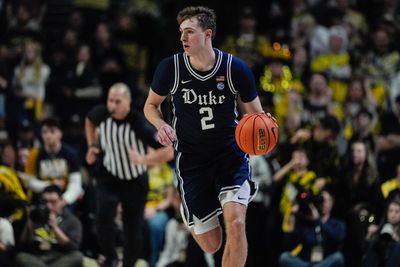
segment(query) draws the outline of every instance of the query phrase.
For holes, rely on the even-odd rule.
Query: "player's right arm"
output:
[[[144,112],[145,116],[154,126],[157,130],[157,136],[158,140],[161,144],[165,146],[170,145],[176,140],[176,135],[175,131],[163,118],[161,110],[161,103],[165,100],[166,96],[162,96],[157,94],[150,88],[149,94],[145,103],[144,108]]]
[[[175,73],[174,57],[166,58],[160,62],[155,71],[147,99],[144,108],[144,113],[146,118],[157,130],[157,138],[160,143],[165,146],[171,145],[176,139],[176,135],[175,131],[164,119],[161,110],[161,105],[166,98],[172,88],[174,87],[175,81],[177,75],[170,75]]]

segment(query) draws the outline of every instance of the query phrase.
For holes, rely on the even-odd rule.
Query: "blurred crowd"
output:
[[[264,110],[276,116],[280,126],[278,146],[268,155],[251,157],[253,179],[261,185],[258,195],[249,205],[247,219],[249,250],[247,266],[340,266],[357,267],[400,266],[400,3],[396,0],[338,0],[230,1],[229,8],[224,1],[74,0],[0,0],[0,266],[82,266],[91,257],[93,266],[102,262],[102,253],[97,245],[95,213],[96,168],[87,166],[84,159],[87,148],[84,132],[84,121],[89,110],[95,105],[105,103],[109,87],[118,82],[126,83],[131,91],[134,110],[142,111],[154,68],[163,57],[181,51],[176,13],[186,5],[206,5],[214,9],[217,15],[217,35],[214,45],[245,60],[253,71]],[[174,188],[173,164],[163,164],[149,167],[150,186],[143,230],[142,263],[151,266],[220,266],[219,255],[204,255],[187,232],[179,215],[179,198]],[[121,217],[123,210],[119,207],[114,225],[121,231],[124,226]],[[116,242],[122,246],[124,237],[122,233]]]

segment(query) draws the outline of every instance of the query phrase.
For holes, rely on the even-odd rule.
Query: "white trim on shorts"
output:
[[[223,213],[221,208],[216,210],[204,217],[205,218],[200,219],[193,215],[193,219],[191,224],[189,226],[186,216],[183,205],[181,203],[180,211],[185,225],[197,235],[205,233],[210,231],[220,226],[218,216]],[[222,207],[228,202],[234,202],[242,204],[246,206],[252,199],[250,185],[247,179],[240,187],[236,186],[231,186],[227,188],[223,188],[221,193],[219,195],[219,200]]]
[[[251,191],[250,185],[248,180],[246,180],[239,188],[235,188],[230,190],[224,190],[224,188],[222,188],[220,195],[219,193],[219,198],[222,208],[228,202],[234,202],[242,204],[246,206],[247,206],[250,201],[252,196],[250,195]]]

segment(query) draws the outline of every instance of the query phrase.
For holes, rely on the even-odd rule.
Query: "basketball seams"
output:
[[[278,125],[272,120],[274,119],[268,117],[264,114],[250,114],[252,115],[247,115],[240,120],[235,131],[236,142],[241,150],[248,154],[253,155],[258,155],[265,154],[273,150],[276,145],[278,138],[278,133],[271,128],[278,128]]]
[[[239,142],[237,142],[240,149],[243,150],[244,150],[244,147],[242,145],[242,135],[241,135],[243,128],[248,120],[252,117],[250,116],[246,117],[248,118],[245,117],[241,119],[246,119],[242,122],[238,124],[240,125],[238,136]]]
[[[265,152],[263,153],[265,153],[269,152],[270,148],[271,141],[270,130],[269,126],[268,125],[265,120],[261,117],[261,119],[263,123],[265,126],[265,128],[268,134],[268,147],[267,145]]]
[[[255,127],[258,116],[257,113],[254,119],[253,118],[252,133],[252,140],[253,154],[258,154],[256,153],[255,140],[255,135],[258,133],[255,133]],[[252,115],[251,117],[253,117]]]

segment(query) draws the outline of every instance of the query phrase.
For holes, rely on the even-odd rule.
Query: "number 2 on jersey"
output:
[[[206,130],[210,129],[215,128],[215,124],[210,122],[213,118],[213,113],[212,108],[208,107],[203,107],[199,109],[199,112],[201,115],[206,114],[201,118],[201,122],[202,130]]]

